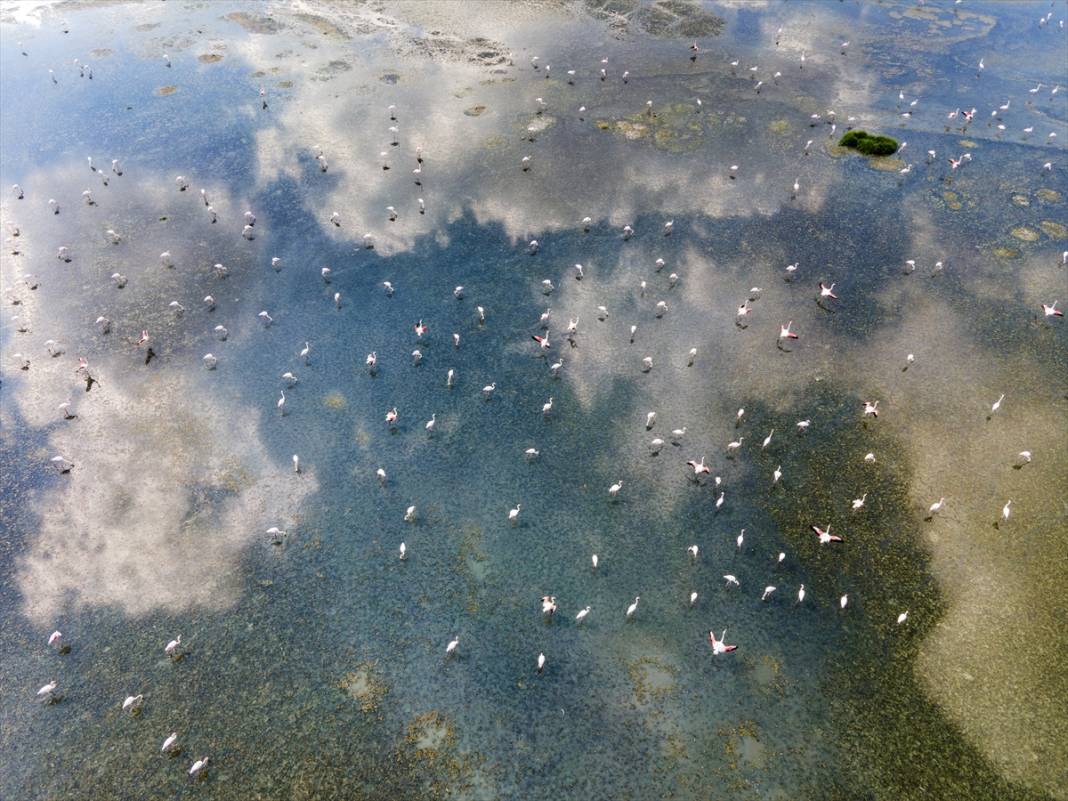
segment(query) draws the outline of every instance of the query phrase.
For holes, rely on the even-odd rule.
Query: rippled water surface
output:
[[[1068,535],[1068,333],[1042,304],[1068,305],[1067,5],[1063,2],[457,2],[2,2],[0,6],[0,208],[4,229],[0,342],[0,797],[7,799],[1068,799],[1068,606],[1064,589]],[[873,160],[835,146],[850,126],[891,135],[903,146],[895,156]],[[533,340],[544,312],[551,346],[544,358]],[[714,657],[709,628],[739,649]],[[820,545],[810,526],[827,527],[845,542]],[[686,461],[704,458],[712,472],[696,483]],[[541,595],[557,597],[555,618],[540,615]],[[123,712],[123,699],[141,694],[140,713]],[[52,679],[52,704],[34,697]],[[798,340],[776,341],[787,321]],[[163,650],[180,633],[178,659]],[[839,297],[818,301],[822,281]]]

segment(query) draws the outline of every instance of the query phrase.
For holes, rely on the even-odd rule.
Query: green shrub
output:
[[[894,139],[887,136],[870,134],[863,130],[848,130],[841,138],[838,145],[856,150],[866,155],[873,156],[884,156],[896,153],[899,143]]]

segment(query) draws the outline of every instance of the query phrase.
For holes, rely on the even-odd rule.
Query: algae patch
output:
[[[551,127],[556,123],[556,119],[549,115],[540,115],[531,121],[526,127],[526,131],[531,134],[543,132]]]
[[[250,33],[273,34],[278,32],[283,28],[277,21],[270,17],[243,12],[233,12],[226,15],[225,19],[236,23]]]
[[[598,129],[616,133],[631,141],[649,140],[659,149],[675,153],[692,152],[703,143],[707,127],[715,124],[718,119],[714,113],[698,114],[695,106],[685,103],[676,103],[615,120],[598,119],[595,123]],[[722,120],[729,124],[744,124],[745,118],[731,114]]]
[[[1057,240],[1062,240],[1068,237],[1068,229],[1063,224],[1048,220],[1044,220],[1039,223],[1039,226],[1046,235],[1052,239]]]
[[[447,718],[433,710],[418,716],[410,722],[405,739],[406,743],[414,749],[418,758],[431,759],[449,749],[455,744],[456,738],[454,728]]]
[[[364,662],[353,671],[345,675],[338,684],[339,688],[352,699],[358,702],[362,711],[366,713],[373,712],[377,709],[380,702],[388,692],[388,687],[378,676],[374,662]]]
[[[334,391],[324,396],[323,400],[323,404],[330,409],[339,410],[345,409],[347,406],[347,400],[340,392]]]
[[[856,150],[864,155],[873,156],[888,156],[897,152],[898,142],[889,136],[870,134],[862,129],[853,129],[845,133],[838,142],[840,146]]]
[[[641,704],[646,704],[651,701],[660,700],[672,693],[675,689],[678,670],[673,666],[653,657],[643,657],[628,664],[628,675],[631,682],[636,700]]]
[[[899,158],[885,157],[872,157],[868,159],[869,166],[877,170],[885,172],[898,172],[906,166]]]

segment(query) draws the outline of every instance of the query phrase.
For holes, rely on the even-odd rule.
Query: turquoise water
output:
[[[1064,296],[1066,100],[1062,2],[1040,28],[1046,4],[612,4],[163,4],[4,4],[0,27],[2,180],[26,195],[3,194],[2,475],[0,796],[7,798],[781,798],[1064,798],[1068,749],[1063,579],[1067,461],[1064,320],[1042,320],[1041,305]],[[838,152],[832,144],[849,123],[908,141],[898,165]],[[723,507],[711,480],[696,486],[684,461],[704,457],[722,481]],[[548,307],[553,348],[545,361],[530,338]],[[978,108],[967,131],[945,130],[948,110]],[[705,636],[711,627],[740,649],[714,659]],[[747,329],[733,323],[751,287],[762,288]],[[829,524],[846,543],[819,547],[808,526]],[[776,347],[777,326],[790,320],[802,337],[787,351]],[[54,677],[62,700],[35,704],[34,691]],[[74,370],[85,355],[99,384],[87,393]],[[836,282],[837,304],[816,304],[819,281]],[[135,341],[146,328],[157,357],[147,364]],[[44,644],[57,627],[71,647],[63,656]],[[180,632],[185,656],[170,661],[162,647]],[[119,157],[123,175],[89,173],[86,155],[104,170]],[[169,759],[158,748],[174,730],[182,752]],[[121,712],[123,698],[144,693],[140,715]],[[60,452],[76,466],[57,476],[47,461]],[[255,239],[241,238],[244,210],[256,213]],[[539,615],[546,593],[561,605],[552,622]],[[809,115],[836,110],[836,135]],[[862,400],[880,399],[880,418],[862,418]],[[945,495],[946,512],[925,522],[927,505]],[[203,755],[211,762],[199,782],[186,772]],[[969,151],[974,160],[951,172],[945,159]],[[203,186],[219,216],[212,225],[199,195]],[[1011,497],[1011,524],[993,527]],[[574,348],[563,328],[578,319]]]

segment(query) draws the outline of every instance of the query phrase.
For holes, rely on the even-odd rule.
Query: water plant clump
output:
[[[895,154],[898,149],[898,142],[889,136],[870,134],[863,130],[857,129],[848,131],[841,137],[838,145],[856,150],[863,154],[871,156],[885,156]]]

